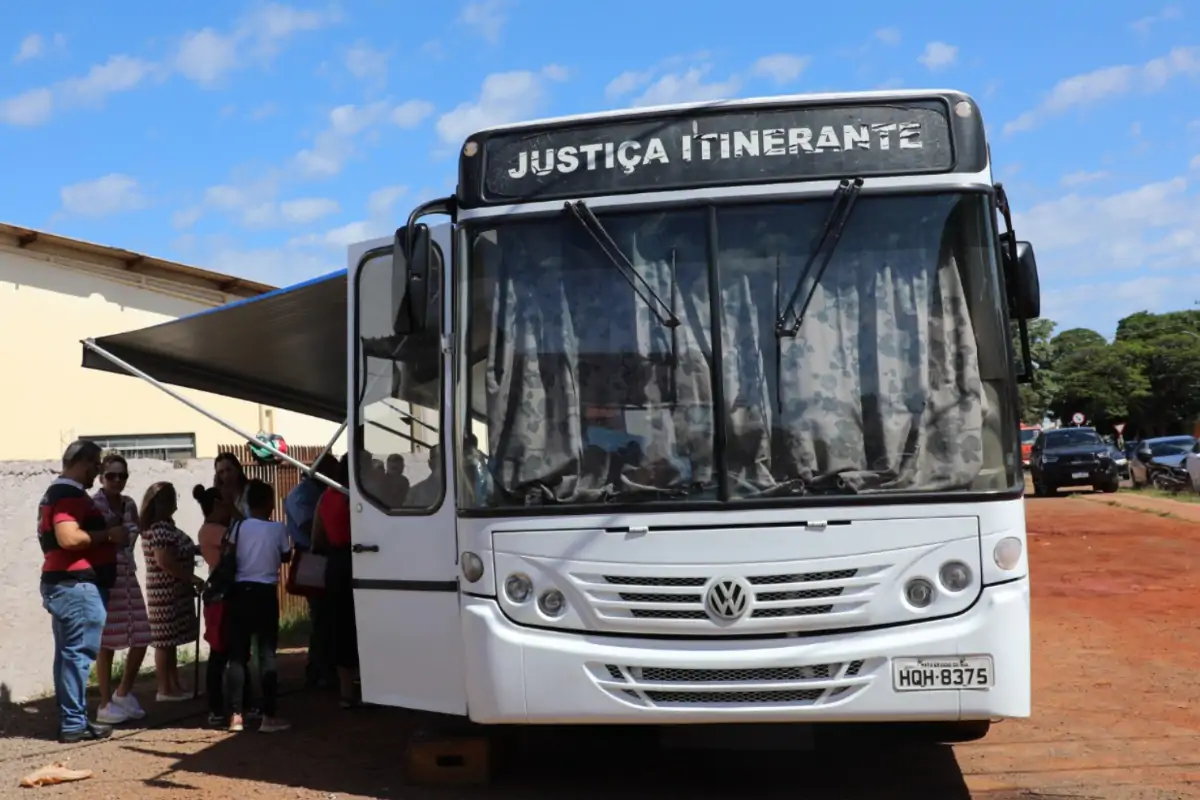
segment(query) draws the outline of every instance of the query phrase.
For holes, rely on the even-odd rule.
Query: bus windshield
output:
[[[746,499],[836,493],[991,491],[1012,487],[1017,429],[1009,404],[1013,368],[1003,324],[990,203],[981,193],[862,196],[820,281],[802,273],[830,210],[828,199],[596,214],[601,226],[637,274],[632,281],[583,226],[565,214],[467,224],[465,266],[468,276],[468,378],[458,397],[472,399],[472,433],[486,453],[459,460],[464,464],[485,460],[488,480],[463,493],[465,507]],[[776,324],[798,282],[808,307],[796,336],[777,335]]]

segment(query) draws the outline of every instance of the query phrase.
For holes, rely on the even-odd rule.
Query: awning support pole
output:
[[[306,472],[311,475],[316,468],[325,457],[329,454],[337,440],[347,428],[349,419],[343,421],[321,452],[314,460]]]
[[[85,347],[131,375],[141,379],[214,422],[242,437],[245,441],[270,452],[282,460],[305,471],[309,471],[309,466],[279,450],[269,443],[257,440],[255,436],[203,408],[180,393],[96,344],[91,338],[81,342]],[[348,489],[322,474],[312,471],[312,475],[325,484],[340,491],[345,494],[349,494]]]

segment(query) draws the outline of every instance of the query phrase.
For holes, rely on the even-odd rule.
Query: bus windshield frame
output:
[[[469,407],[471,451],[459,454],[460,514],[593,513],[627,508],[724,508],[742,504],[958,502],[1018,495],[1016,377],[997,258],[994,201],[987,190],[944,190],[864,194],[819,285],[799,336],[779,338],[766,326],[795,282],[829,202],[818,197],[610,209],[597,214],[605,230],[682,322],[666,328],[610,261],[567,215],[514,214],[462,222],[456,263],[465,319],[455,400]],[[879,306],[867,315],[830,324],[837,309],[868,301]],[[933,309],[955,309],[955,324],[930,320]],[[894,369],[906,359],[917,366],[898,378]],[[813,353],[829,355],[828,363],[813,368]]]

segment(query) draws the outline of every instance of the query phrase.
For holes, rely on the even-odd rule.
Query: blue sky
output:
[[[782,93],[903,87],[961,88],[979,99],[990,133],[997,175],[1010,189],[1021,237],[1032,240],[1039,256],[1047,317],[1111,334],[1120,315],[1192,307],[1200,290],[1200,5],[1096,1],[1087,5],[1015,2],[985,9],[972,3],[843,2],[830,6],[742,5],[703,0],[682,4],[611,1],[602,4],[521,0],[425,3],[349,0],[339,5],[212,1],[180,5],[124,0],[122,17],[87,3],[46,1],[8,8],[0,43],[0,149],[6,157],[0,220],[147,253],[282,285],[344,266],[346,242],[389,233],[414,202],[451,191],[455,174],[454,153],[467,132],[486,125],[640,104]]]

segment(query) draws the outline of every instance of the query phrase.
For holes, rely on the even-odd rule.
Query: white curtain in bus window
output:
[[[719,214],[720,270],[724,316],[725,394],[729,408],[729,462],[735,495],[754,495],[786,481],[806,482],[835,474],[854,491],[967,489],[982,467],[985,405],[976,350],[977,346],[960,269],[986,269],[987,261],[960,243],[959,195],[860,198],[829,266],[814,287],[819,258],[807,276],[789,320],[793,321],[810,291],[812,295],[797,335],[777,337],[773,330],[810,256],[829,209],[825,202],[723,209]]]
[[[713,478],[712,390],[706,232],[702,213],[678,212],[605,217],[604,226],[649,286],[637,281],[640,297],[621,270],[613,265],[581,226],[564,217],[539,225],[513,225],[499,228],[491,340],[488,356],[488,412],[491,453],[498,485],[510,492],[548,492],[559,500],[587,501],[623,492],[664,491],[710,482]],[[673,316],[682,322],[675,328],[665,325],[660,317]]]

